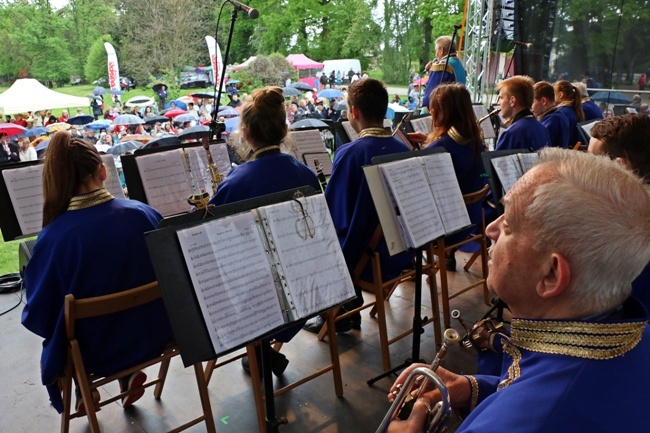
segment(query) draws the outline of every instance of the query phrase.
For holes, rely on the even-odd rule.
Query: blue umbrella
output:
[[[284,87],[282,90],[284,97],[294,96],[298,96],[302,94],[303,93],[299,90],[293,87]]]
[[[235,117],[228,119],[225,121],[226,131],[229,132],[239,129],[239,121],[240,117]]]
[[[77,115],[69,118],[66,122],[67,123],[73,125],[84,125],[92,122],[94,118],[93,116],[83,114],[81,115]]]
[[[591,96],[591,100],[602,102],[605,102],[613,104],[627,104],[631,103],[631,98],[625,94],[621,92],[598,91]]]
[[[187,105],[185,102],[178,100],[174,100],[170,101],[165,104],[165,108],[170,108],[172,102],[175,104],[176,108],[179,108],[183,110],[187,110]]]
[[[48,140],[41,141],[35,148],[37,152],[40,151],[45,150],[48,146],[50,142],[49,138]]]
[[[113,95],[121,95],[124,93],[120,90],[110,90],[109,93]]]
[[[341,98],[345,95],[342,92],[336,89],[324,89],[318,93],[318,97],[329,98]]]
[[[125,114],[118,116],[112,121],[111,125],[132,125],[143,124],[145,123],[143,119],[136,115],[130,114]]]
[[[87,129],[95,130],[108,129],[111,125],[111,121],[106,119],[102,119],[91,123],[84,125],[84,128]]]
[[[176,116],[173,120],[174,122],[181,123],[193,121],[197,121],[200,119],[195,114],[187,113],[186,114],[182,114],[178,116]]]
[[[23,137],[33,137],[43,135],[47,133],[47,128],[43,127],[35,127],[30,129],[29,129],[22,134]]]
[[[224,106],[226,107],[219,107],[218,116],[229,117],[233,117],[238,116],[241,114],[239,112],[232,107],[228,106]]]
[[[93,88],[93,93],[96,95],[101,95],[106,93],[107,92],[106,89],[100,86]]]
[[[240,83],[240,80],[235,79],[231,79],[225,84],[235,84]]]

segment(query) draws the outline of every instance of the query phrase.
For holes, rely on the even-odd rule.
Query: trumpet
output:
[[[409,375],[403,385],[397,385],[399,390],[392,393],[394,399],[390,408],[375,433],[383,433],[387,431],[389,425],[395,418],[406,419],[410,413],[413,405],[431,381],[441,394],[442,399],[429,409],[425,432],[430,433],[441,432],[445,421],[451,414],[451,405],[447,387],[435,372],[446,354],[450,346],[460,340],[460,334],[454,329],[450,328],[445,331],[443,344],[428,368],[420,367],[413,370]],[[419,385],[417,390],[412,389],[417,385]],[[416,381],[423,376],[421,382]]]
[[[489,315],[492,310],[490,310],[486,316],[474,324],[473,328],[468,327],[461,317],[461,314],[459,310],[453,310],[451,313],[451,317],[459,321],[460,324],[467,334],[461,339],[461,345],[467,349],[474,348],[478,351],[494,350],[491,341],[498,334],[505,335],[505,331],[502,323],[495,324]]]

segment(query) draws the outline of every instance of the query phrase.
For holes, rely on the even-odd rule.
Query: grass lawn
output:
[[[5,242],[0,234],[0,275],[5,275],[5,274],[18,272],[18,253],[19,243],[25,240],[20,240]]]

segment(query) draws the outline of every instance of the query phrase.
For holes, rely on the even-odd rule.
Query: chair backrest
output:
[[[153,282],[135,288],[124,291],[106,295],[82,299],[75,299],[73,294],[66,295],[64,305],[64,313],[67,337],[70,339],[74,338],[75,332],[75,320],[106,315],[134,308],[155,301],[161,297],[161,293],[157,282]]]
[[[463,199],[466,206],[483,200],[486,198],[490,188],[488,184],[486,184],[479,190],[463,195]]]

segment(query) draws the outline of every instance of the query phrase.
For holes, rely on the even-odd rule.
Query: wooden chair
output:
[[[446,245],[444,237],[438,240],[434,248],[434,254],[439,257],[437,267],[440,274],[443,321],[445,328],[450,328],[450,310],[449,301],[454,298],[478,286],[483,286],[483,293],[485,305],[490,305],[490,296],[486,282],[488,274],[487,257],[487,237],[485,234],[485,224],[484,215],[482,215],[481,222],[478,233],[469,236],[465,239],[452,245]],[[480,248],[471,257],[465,265],[463,269],[467,272],[472,265],[479,256],[481,257],[482,271],[482,278],[451,294],[449,293],[447,273],[445,266],[445,259],[448,253],[470,242],[479,242]],[[467,206],[478,202],[483,202],[487,197],[490,187],[486,185],[482,188],[474,192],[463,195],[464,201]]]
[[[140,306],[159,299],[161,295],[157,281],[133,289],[113,294],[78,300],[70,294],[65,297],[64,312],[68,346],[67,351],[67,362],[64,376],[59,379],[59,386],[62,392],[64,409],[62,415],[61,432],[68,433],[70,419],[83,416],[85,413],[72,412],[73,377],[75,378],[82,397],[91,432],[96,433],[100,432],[92,395],[93,391],[108,383],[153,365],[160,364],[159,374],[156,378],[147,382],[140,387],[117,395],[99,402],[99,408],[120,399],[132,392],[155,385],[154,394],[156,400],[160,398],[170,364],[171,358],[179,354],[178,348],[173,344],[169,344],[162,354],[128,369],[116,373],[108,377],[101,377],[87,372],[83,362],[80,346],[75,334],[76,320],[106,315]],[[202,415],[171,431],[181,431],[201,422],[205,422],[207,431],[212,433],[216,432],[203,369],[201,363],[196,363],[194,367],[203,414]]]
[[[354,269],[352,279],[354,285],[375,295],[375,300],[368,302],[361,306],[336,317],[336,321],[341,320],[365,309],[372,308],[370,314],[371,318],[376,316],[379,328],[380,345],[382,357],[382,365],[385,372],[391,369],[389,346],[412,333],[412,328],[389,340],[388,336],[385,309],[385,303],[400,283],[415,278],[415,269],[404,270],[400,275],[384,282],[382,278],[380,258],[379,254],[376,250],[383,236],[382,226],[378,226],[368,245],[366,251]],[[428,277],[432,308],[432,316],[422,323],[423,327],[433,321],[435,340],[437,344],[441,344],[441,332],[439,320],[439,311],[437,299],[437,290],[435,274],[436,270],[435,265],[427,262],[423,264],[422,273]],[[360,277],[369,262],[372,268],[373,282],[365,281]],[[329,327],[326,323],[317,336],[321,341],[329,331]],[[433,246],[429,243],[425,248],[425,253],[432,258],[433,252]]]

